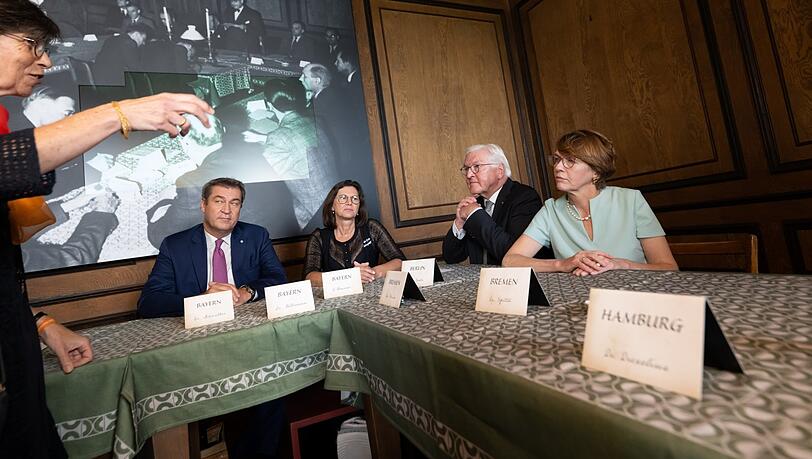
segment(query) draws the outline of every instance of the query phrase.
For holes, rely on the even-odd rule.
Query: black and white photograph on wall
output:
[[[114,135],[78,159],[57,169],[57,184],[46,200],[58,220],[22,246],[26,273],[155,255],[164,237],[201,222],[200,195],[203,184],[216,177],[233,177],[246,183],[246,197],[239,219],[266,227],[275,242],[302,239],[322,224],[320,206],[333,184],[344,179],[358,180],[367,191],[366,200],[371,216],[378,216],[379,210],[350,0],[34,0],[60,27],[63,37],[51,45],[49,56],[53,64],[34,93],[23,100],[0,98],[10,113],[10,125],[13,130],[40,126],[104,103],[165,92],[194,93],[216,109],[207,129],[195,117],[187,117],[194,127],[186,137],[132,132],[128,139]]]

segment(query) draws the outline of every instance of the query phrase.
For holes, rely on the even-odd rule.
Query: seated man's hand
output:
[[[472,211],[477,207],[479,207],[475,196],[467,196],[460,201],[457,207],[456,212],[456,217],[454,223],[458,229],[462,229],[465,222]]]
[[[244,288],[238,288],[237,290],[239,297],[237,301],[235,301],[235,306],[238,306],[246,303],[251,299],[252,295],[252,294],[248,292],[249,291]]]
[[[237,305],[240,298],[240,294],[237,288],[233,284],[215,282],[211,282],[207,291],[203,292],[206,294],[215,293],[223,291],[231,291],[232,293],[233,302]]]
[[[475,201],[467,203],[460,208],[458,212],[460,216],[463,220],[467,220],[467,219],[473,211],[482,207]]]
[[[62,324],[54,323],[43,330],[40,336],[42,340],[56,355],[64,373],[71,373],[74,368],[85,364],[91,361],[93,357],[92,347],[88,338],[78,334],[66,328]]]

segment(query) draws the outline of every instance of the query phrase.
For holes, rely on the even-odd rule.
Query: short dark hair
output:
[[[211,189],[215,186],[221,186],[227,188],[238,188],[241,193],[241,202],[244,203],[245,199],[245,185],[240,181],[232,178],[222,177],[220,178],[212,179],[203,186],[201,197],[203,201],[207,201],[207,200],[211,194]]]
[[[144,35],[146,39],[150,38],[153,32],[152,28],[142,23],[132,24],[128,25],[126,29],[126,33],[136,32]]]
[[[347,48],[343,48],[338,51],[337,57],[340,57],[344,62],[349,63],[353,70],[358,70],[358,59],[356,54],[351,50]]]
[[[335,214],[331,208],[340,188],[350,186],[357,189],[359,197],[359,206],[355,221],[357,226],[367,223],[368,217],[363,190],[361,186],[357,181],[351,180],[344,180],[335,184],[328,193],[322,205],[322,215],[323,223],[326,228],[336,228],[336,223]]]
[[[60,31],[58,25],[43,12],[39,7],[28,0],[5,0],[0,2],[0,34],[18,33],[22,33],[35,40],[42,43],[48,43],[60,37]]]
[[[293,26],[293,25],[298,24],[302,27],[303,30],[306,30],[306,26],[305,25],[302,21],[297,20],[290,23],[290,28],[294,27]]]
[[[297,80],[291,81],[287,79],[271,78],[264,84],[264,94],[265,100],[278,110],[283,112],[303,110],[305,106],[305,90],[301,83]]]

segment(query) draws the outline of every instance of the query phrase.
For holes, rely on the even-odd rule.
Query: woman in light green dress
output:
[[[601,134],[590,130],[579,130],[564,135],[558,141],[555,154],[549,158],[554,167],[556,188],[566,194],[556,199],[548,199],[523,234],[509,250],[503,261],[504,266],[529,266],[538,272],[570,272],[576,275],[596,274],[615,269],[677,270],[678,266],[671,253],[662,228],[653,212],[639,191],[630,189],[606,186],[606,181],[615,171],[615,152],[611,141]],[[555,255],[555,260],[542,260],[531,258],[543,246],[551,246]]]

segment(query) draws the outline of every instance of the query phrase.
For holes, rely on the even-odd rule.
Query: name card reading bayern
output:
[[[481,268],[475,311],[527,316],[527,312],[530,283],[530,276],[534,276],[531,268],[526,267],[522,268]]]
[[[402,263],[401,271],[410,273],[418,287],[432,286],[435,279],[435,258],[426,258],[428,259],[408,260],[404,260]]]
[[[702,400],[702,388],[705,314],[706,297],[597,289],[592,288],[590,292],[582,361],[584,367],[602,371]]]
[[[315,310],[315,304],[310,280],[295,282],[285,284],[267,287],[265,289],[266,308],[269,320],[286,316]]]
[[[357,267],[347,269],[322,273],[322,279],[324,298],[327,299],[350,295],[363,293],[363,289],[359,267]]]
[[[221,322],[229,321],[234,319],[234,306],[232,293],[231,290],[213,293],[184,298],[184,314],[185,328],[189,329]]]

